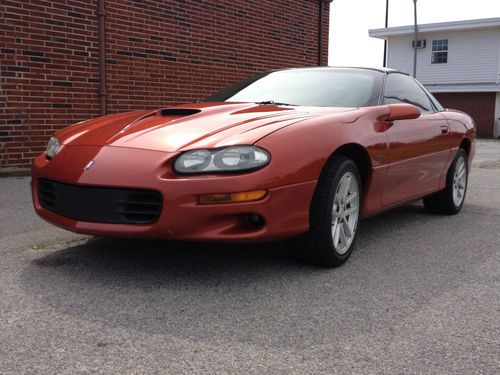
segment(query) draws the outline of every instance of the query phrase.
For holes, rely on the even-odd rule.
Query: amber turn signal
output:
[[[198,202],[201,204],[207,204],[230,203],[247,202],[252,201],[256,201],[264,198],[267,194],[267,190],[260,190],[256,191],[244,192],[235,193],[217,194],[203,195],[199,196]]]

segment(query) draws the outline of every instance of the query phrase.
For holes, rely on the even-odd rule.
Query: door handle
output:
[[[441,126],[441,133],[443,134],[447,134],[448,132],[448,126]]]

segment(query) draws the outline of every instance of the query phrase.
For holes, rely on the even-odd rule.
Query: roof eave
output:
[[[486,19],[459,21],[425,24],[418,25],[418,29],[419,33],[446,31],[458,31],[491,28],[500,28],[500,18],[488,18]],[[386,28],[372,29],[369,30],[369,36],[374,38],[385,39],[392,36],[400,36],[413,34],[414,30],[413,24],[408,26],[402,26]]]

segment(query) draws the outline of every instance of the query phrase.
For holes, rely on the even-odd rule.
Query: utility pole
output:
[[[386,67],[387,65],[387,52],[388,40],[386,39],[384,39],[384,48],[383,63],[383,67]],[[386,6],[385,23],[385,27],[387,30],[388,26],[388,20],[389,4],[389,0],[386,0]]]
[[[414,6],[414,52],[413,73],[413,77],[416,78],[417,60],[417,48],[418,36],[417,15],[417,0],[413,0]]]

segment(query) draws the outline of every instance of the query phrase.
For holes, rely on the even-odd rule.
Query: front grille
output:
[[[75,185],[44,179],[38,179],[38,194],[40,205],[45,209],[65,217],[80,221],[121,224],[146,224],[155,222],[159,217],[163,204],[161,194],[157,191]]]

